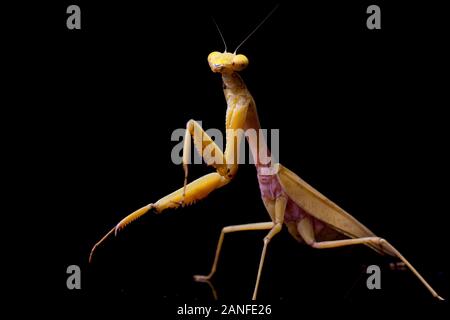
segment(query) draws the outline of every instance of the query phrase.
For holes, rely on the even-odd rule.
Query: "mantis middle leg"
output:
[[[269,232],[264,239],[264,242],[261,256],[255,286],[252,298],[252,300],[256,300],[261,275],[266,253],[267,247],[272,238],[281,231],[284,220],[284,216],[287,203],[287,197],[281,196],[275,200],[274,207],[274,213],[271,214],[272,218],[273,216],[274,224],[272,228]],[[265,207],[269,208],[273,206],[267,202]]]
[[[215,274],[217,267],[225,234],[234,232],[245,231],[266,230],[274,228],[274,223],[271,221],[269,222],[253,223],[247,224],[228,226],[223,228],[220,235],[217,246],[214,261],[209,274],[207,275],[195,275],[194,278],[197,281],[205,281],[210,280],[213,275]]]
[[[228,233],[241,231],[260,230],[264,230],[271,229],[264,239],[263,251],[261,255],[255,287],[252,299],[255,300],[256,298],[261,275],[266,253],[267,247],[270,241],[275,235],[281,231],[282,227],[287,200],[284,196],[272,201],[265,200],[265,203],[268,210],[274,212],[269,212],[275,221],[268,222],[247,224],[242,225],[230,226],[223,228],[217,245],[215,257],[210,273],[206,276],[202,275],[193,276],[196,281],[207,281],[213,276],[216,270],[225,234]]]
[[[307,217],[298,222],[297,227],[299,233],[308,245],[314,248],[319,249],[323,249],[341,247],[350,245],[363,244],[375,244],[381,246],[385,246],[391,250],[413,273],[423,284],[435,298],[437,298],[440,300],[445,300],[437,294],[437,293],[411,264],[399,251],[386,240],[382,238],[378,237],[368,237],[360,238],[329,241],[316,242],[314,232],[313,224],[311,218]]]

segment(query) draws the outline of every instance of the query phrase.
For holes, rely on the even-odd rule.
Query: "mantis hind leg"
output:
[[[142,216],[152,210],[158,213],[160,213],[169,208],[177,208],[181,206],[189,205],[208,196],[214,190],[223,186],[230,181],[217,173],[212,173],[201,177],[196,180],[164,197],[154,203],[149,204],[135,211],[124,218],[99,241],[93,246],[89,258],[90,262],[94,253],[98,246],[106,240],[110,235],[115,234],[125,228],[129,224]]]
[[[319,249],[335,248],[340,247],[359,244],[373,244],[386,247],[396,255],[413,273],[423,284],[436,299],[444,300],[428,283],[420,274],[400,252],[385,239],[378,237],[369,237],[349,239],[342,240],[326,241],[316,242],[313,225],[311,218],[307,217],[298,222],[297,227],[298,232],[307,244],[314,248]]]

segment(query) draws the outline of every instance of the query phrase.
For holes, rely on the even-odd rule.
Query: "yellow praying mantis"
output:
[[[213,263],[209,274],[193,276],[195,280],[208,282],[216,271],[225,234],[251,230],[269,230],[264,239],[252,300],[256,300],[267,248],[272,238],[281,231],[284,223],[292,236],[301,243],[305,243],[313,248],[324,249],[363,244],[381,254],[386,254],[399,258],[423,284],[435,298],[443,300],[403,255],[386,240],[377,236],[360,222],[311,186],[294,173],[279,163],[273,163],[269,154],[269,161],[262,161],[260,154],[268,155],[269,151],[264,139],[247,139],[257,170],[257,175],[263,202],[270,216],[270,221],[223,227],[219,238]],[[238,72],[246,68],[249,62],[246,56],[236,53],[238,48],[256,31],[273,12],[275,8],[266,17],[241,43],[233,53],[227,52],[225,40],[219,28],[217,27],[225,46],[224,52],[211,52],[207,59],[211,70],[222,75],[224,93],[227,104],[225,127],[227,131],[224,151],[212,140],[197,121],[188,120],[183,145],[184,186],[170,194],[133,212],[122,220],[93,246],[89,259],[91,261],[94,251],[109,235],[116,234],[132,222],[150,211],[161,213],[168,209],[188,205],[205,198],[213,191],[223,187],[232,181],[238,170],[239,149],[235,147],[240,143],[242,136],[233,133],[239,130],[261,130],[260,124],[254,100]],[[216,172],[205,175],[188,184],[188,166],[191,150],[191,138],[195,147],[208,165],[213,167]],[[200,136],[194,132],[201,132]]]

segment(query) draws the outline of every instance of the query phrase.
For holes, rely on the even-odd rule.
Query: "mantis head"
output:
[[[208,62],[210,67],[213,72],[226,73],[230,73],[242,70],[246,68],[249,62],[247,57],[241,54],[239,54],[224,52],[223,53],[215,51],[209,54],[208,58]]]
[[[278,7],[280,5],[276,5],[272,10],[247,36],[235,49],[234,53],[227,52],[227,46],[225,40],[221,31],[214,19],[213,20],[215,25],[224,44],[225,48],[223,53],[215,51],[209,54],[208,58],[208,62],[210,67],[213,72],[225,73],[230,73],[238,71],[241,71],[246,68],[249,62],[247,56],[240,54],[235,54],[238,50],[256,31],[273,13]]]

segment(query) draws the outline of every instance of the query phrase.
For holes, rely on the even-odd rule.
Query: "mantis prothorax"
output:
[[[258,155],[270,153],[264,140],[247,140],[256,166],[259,185],[263,202],[270,216],[271,221],[224,227],[220,235],[212,267],[208,275],[198,275],[193,277],[198,281],[207,281],[215,274],[225,234],[239,231],[258,230],[269,230],[264,239],[252,300],[256,299],[267,248],[272,238],[281,231],[284,223],[292,236],[300,242],[305,243],[313,248],[324,249],[360,244],[366,245],[381,254],[387,254],[399,258],[414,274],[418,278],[434,297],[443,300],[403,255],[386,240],[377,236],[356,219],[304,181],[293,172],[278,163],[262,162]],[[239,142],[240,137],[227,133],[225,151],[221,150],[196,121],[188,120],[186,127],[183,154],[183,167],[185,174],[184,186],[154,203],[149,204],[135,211],[123,219],[96,244],[91,251],[90,261],[95,250],[108,236],[121,230],[130,223],[150,211],[161,213],[167,209],[191,204],[208,196],[211,192],[228,184],[234,177],[238,169],[237,159],[239,150],[235,147]],[[225,126],[228,132],[261,128],[254,100],[238,72],[247,67],[249,61],[245,55],[226,52],[226,48],[224,52],[213,52],[208,55],[208,62],[211,70],[222,75],[224,92],[227,105]],[[188,167],[191,139],[193,139],[194,145],[208,164],[215,168],[216,172],[205,175],[187,185]],[[213,150],[214,158],[220,161],[212,161],[204,151],[207,147]],[[201,135],[195,135],[194,131],[201,132]],[[347,238],[337,240],[343,236]]]

